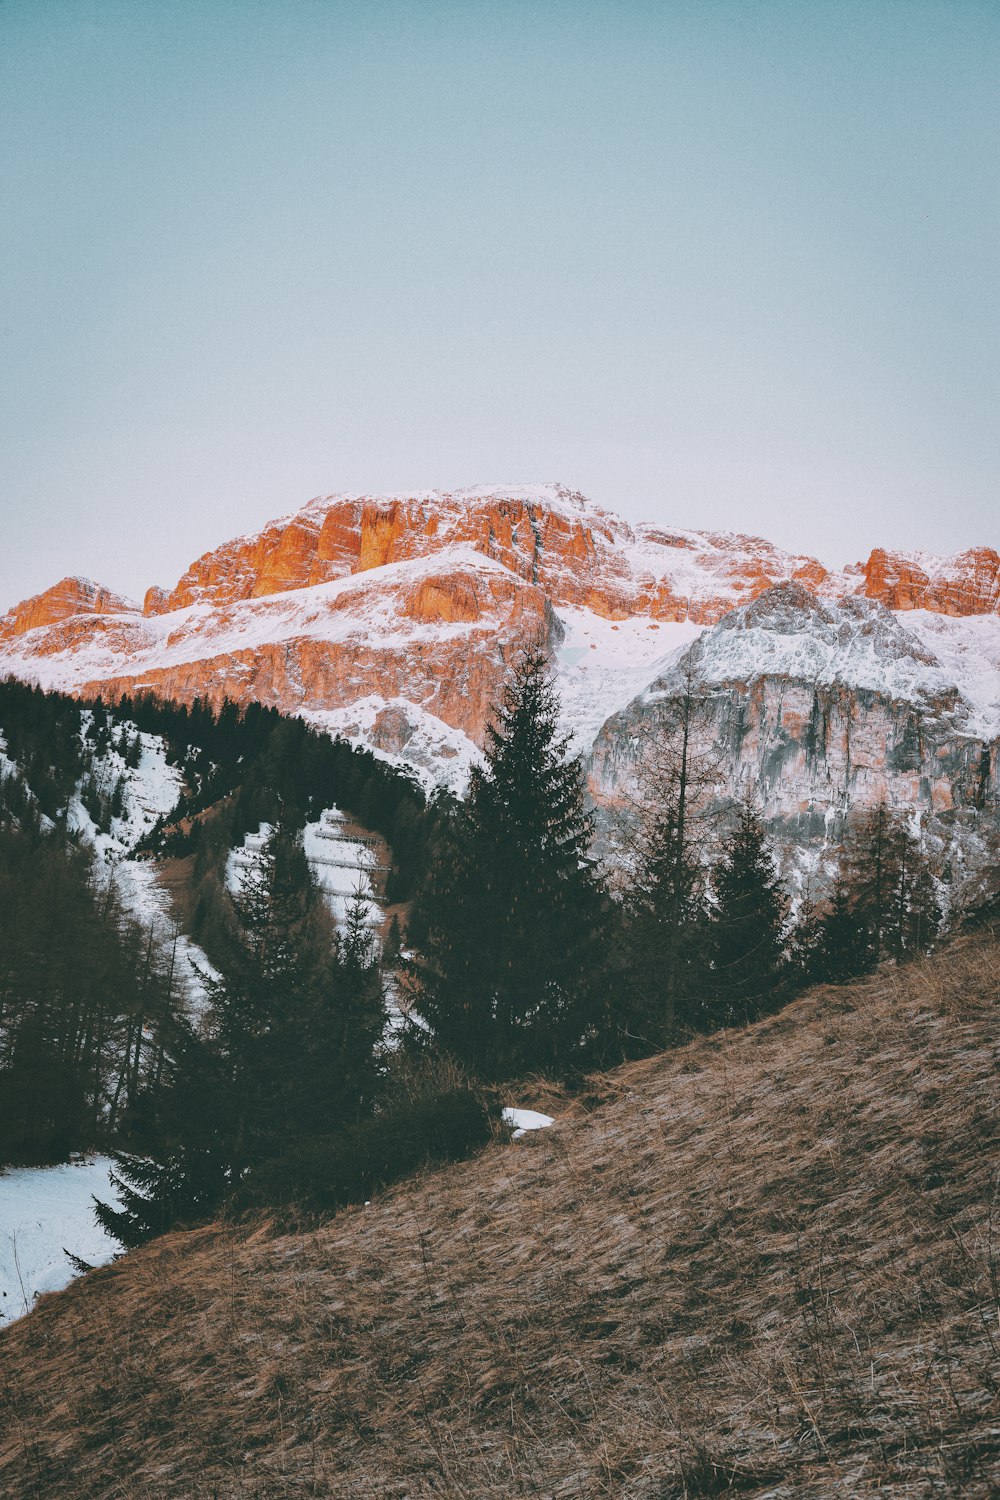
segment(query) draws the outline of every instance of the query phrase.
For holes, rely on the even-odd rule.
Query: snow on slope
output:
[[[167,763],[166,744],[160,736],[143,732],[139,734],[141,750],[138,766],[128,767],[123,756],[113,747],[92,762],[95,779],[109,789],[121,778],[124,796],[123,816],[112,819],[110,833],[97,828],[77,793],[69,803],[68,828],[79,834],[94,851],[95,858],[110,869],[116,893],[126,912],[148,930],[151,926],[157,940],[166,951],[174,950],[174,980],[189,1009],[201,1010],[206,999],[203,976],[215,977],[215,970],[202,949],[186,935],[179,932],[172,917],[167,893],[157,880],[154,863],[129,857],[131,849],[149,832],[160,817],[171,814],[183,789],[180,769]],[[131,738],[138,732],[134,723],[127,722],[123,725]],[[90,710],[83,710],[81,717],[85,726],[91,720]]]
[[[775,677],[827,686],[841,683],[852,689],[876,692],[896,701],[923,706],[955,699],[964,733],[993,724],[992,733],[998,732],[996,663],[1000,658],[1000,618],[971,616],[958,621],[924,614],[915,628],[914,611],[895,614],[876,601],[851,597],[838,604],[817,599],[794,583],[771,591],[730,613],[701,637],[691,656],[700,680],[710,686]],[[942,648],[948,664],[937,653]]]
[[[337,924],[345,923],[352,896],[359,892],[365,900],[364,915],[366,923],[374,928],[381,927],[383,913],[375,890],[381,873],[375,846],[348,832],[344,814],[337,807],[324,810],[319,819],[305,825],[302,835],[303,848],[314,878]],[[226,885],[232,894],[239,894],[248,872],[255,868],[260,851],[274,829],[264,821],[256,832],[247,833],[242,844],[229,851],[226,868]]]
[[[537,1111],[518,1107],[504,1107],[502,1111],[502,1117],[505,1123],[512,1128],[512,1139],[517,1139],[523,1136],[526,1132],[549,1127],[555,1122],[553,1118]]]
[[[915,610],[896,616],[901,625],[910,632],[936,657],[948,679],[957,684],[969,707],[965,731],[978,737],[990,738],[1000,733],[1000,615],[951,617],[924,610]]]
[[[367,695],[340,709],[314,711],[305,706],[299,714],[310,726],[334,736],[340,736],[371,751],[376,757],[414,776],[428,794],[441,785],[460,795],[464,792],[472,766],[482,762],[481,752],[468,736],[419,705],[404,698]]]
[[[380,929],[384,914],[378,898],[380,879],[384,872],[379,865],[376,842],[367,843],[349,833],[344,815],[337,807],[323,811],[319,820],[305,825],[303,832],[303,847],[315,880],[325,897],[335,920],[340,924],[345,923],[352,900],[358,893],[363,898],[364,922],[374,929]]]
[[[556,653],[555,684],[560,697],[562,730],[571,736],[572,751],[582,753],[589,749],[604,722],[634,698],[650,681],[665,671],[674,656],[702,633],[703,627],[689,622],[654,622],[643,616],[612,622],[584,608],[565,608],[555,611],[565,633]]]
[[[157,878],[157,865],[150,860],[124,859],[114,864],[114,881],[116,892],[128,912],[147,929],[152,927],[157,940],[167,955],[173,954],[173,978],[176,991],[182,995],[189,1011],[197,1013],[203,1010],[208,1000],[205,981],[218,978],[218,973],[201,947],[186,934],[180,931],[172,914],[168,894]]]
[[[0,1173],[0,1328],[29,1311],[37,1294],[64,1288],[77,1273],[63,1251],[67,1250],[92,1265],[108,1263],[121,1248],[95,1221],[93,1195],[117,1208],[121,1203],[108,1175],[114,1165],[109,1158],[97,1156],[52,1167],[10,1169]]]
[[[400,612],[399,603],[424,579],[465,570],[487,580],[492,576],[505,581],[512,577],[506,567],[463,544],[426,557],[394,563],[326,583],[238,601],[216,608],[199,602],[163,615],[110,617],[110,630],[90,643],[52,651],[44,629],[29,631],[3,652],[4,670],[46,689],[74,692],[90,681],[125,673],[139,677],[146,670],[171,668],[299,639],[314,639],[338,645],[361,641],[370,649],[404,649],[417,641],[428,644],[467,637],[477,621],[422,620]]]
[[[121,753],[112,747],[102,756],[94,756],[92,767],[95,780],[109,792],[120,779],[124,796],[124,809],[122,815],[113,819],[109,833],[98,829],[77,794],[71,799],[68,820],[69,831],[81,833],[98,857],[109,864],[120,860],[149,832],[160,817],[168,815],[176,805],[182,789],[182,778],[179,769],[168,763],[166,745],[160,736],[140,732],[141,753],[138,766],[129,767]],[[82,727],[87,728],[92,718],[90,710],[81,711]],[[138,731],[133,722],[122,722],[131,739]]]

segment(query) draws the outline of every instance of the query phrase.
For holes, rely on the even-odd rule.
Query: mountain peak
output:
[[[30,631],[54,624],[76,616],[120,615],[136,612],[139,608],[134,602],[116,594],[94,580],[78,575],[72,575],[63,578],[48,589],[17,604],[0,619],[0,641],[11,640]]]

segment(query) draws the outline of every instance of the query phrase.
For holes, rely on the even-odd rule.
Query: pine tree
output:
[[[755,1019],[775,1005],[788,974],[785,952],[789,902],[775,867],[774,855],[761,818],[751,796],[740,804],[734,829],[724,844],[721,858],[711,874],[715,900],[711,923],[711,1004],[706,1020],[713,1026],[745,1023]]]
[[[303,949],[304,961],[286,992],[287,1000],[275,1030],[273,1052],[280,1095],[280,1128],[275,1132],[273,1148],[285,1150],[292,1137],[328,1135],[363,1118],[373,1107],[380,1075],[380,1050],[386,1022],[385,994],[374,939],[369,923],[370,903],[360,891],[349,901],[344,926],[336,932],[331,950],[328,924],[319,919],[307,942],[314,945],[312,957]]]
[[[159,1119],[155,1155],[138,1155],[121,1151],[112,1152],[116,1170],[109,1175],[122,1205],[118,1209],[95,1198],[95,1215],[103,1227],[127,1248],[133,1248],[179,1224],[198,1222],[214,1214],[232,1187],[229,1144],[231,1126],[226,1071],[216,1050],[189,1027],[181,1027],[175,1054],[154,1103]]]
[[[298,837],[281,825],[267,839],[246,873],[234,902],[238,926],[223,976],[207,980],[213,1007],[210,1037],[185,1036],[160,1103],[159,1139],[152,1160],[118,1154],[115,1180],[124,1204],[120,1210],[98,1205],[100,1222],[126,1244],[137,1244],[179,1222],[206,1217],[227,1200],[254,1202],[258,1175],[280,1162],[283,1192],[294,1192],[296,1170],[315,1144],[356,1123],[372,1109],[379,1077],[379,1048],[385,1024],[384,998],[372,934],[367,927],[367,904],[360,896],[351,902],[343,931],[337,935],[311,875]]]
[[[832,983],[842,983],[863,973],[869,965],[869,935],[867,925],[856,909],[850,886],[841,872],[836,879],[830,901],[819,919],[819,936],[813,966],[813,975],[816,979]]]
[[[882,800],[851,824],[841,859],[841,871],[834,894],[834,904],[829,913],[827,977],[836,980],[867,971],[886,959],[899,960],[930,948],[938,932],[942,917],[928,863],[918,838],[907,828],[905,821]]]
[[[685,1024],[695,1019],[706,959],[707,928],[706,879],[701,853],[708,831],[710,794],[718,777],[717,768],[699,743],[707,724],[704,693],[692,661],[683,666],[679,691],[665,703],[652,737],[641,747],[642,771],[638,835],[627,840],[626,863],[631,872],[624,905],[627,960],[627,989],[632,1002],[624,1007],[632,1030],[648,1044],[663,1045]]]
[[[307,1064],[329,1000],[337,991],[333,925],[314,883],[299,839],[281,824],[268,837],[245,874],[234,903],[238,927],[223,979],[210,984],[215,1020],[215,1041],[227,1069],[232,1119],[231,1170],[235,1182],[252,1162],[276,1151],[295,1132],[296,1111],[312,1114],[318,1086]]]
[[[607,1036],[607,1022],[599,978],[604,901],[587,856],[593,825],[584,810],[582,767],[558,731],[558,702],[540,651],[526,652],[505,688],[487,734],[484,766],[473,771],[466,801],[448,821],[413,923],[421,939],[421,955],[410,971],[415,1008],[430,1025],[439,1046],[486,1076],[509,1076],[528,1068],[568,1065]]]

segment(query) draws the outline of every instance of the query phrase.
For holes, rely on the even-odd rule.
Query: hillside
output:
[[[397,1497],[621,1496],[641,1500],[734,1493],[747,1496],[993,1496],[1000,1487],[1000,1288],[997,1269],[998,1089],[996,938],[962,938],[930,960],[841,989],[817,990],[749,1032],[723,1034],[603,1077],[549,1129],[433,1174],[301,1234],[219,1226],[170,1236],[54,1296],[0,1338],[4,1401],[0,1437],[0,1493],[43,1497]]]

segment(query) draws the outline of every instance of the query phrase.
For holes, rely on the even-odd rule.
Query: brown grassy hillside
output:
[[[997,1203],[1000,946],[978,937],[961,941],[925,964],[839,990],[817,990],[768,1023],[619,1071],[598,1082],[602,1103],[528,1139],[424,1178],[301,1236],[211,1228],[167,1238],[53,1297],[0,1337],[0,1494],[21,1497],[372,1497],[546,1497],[817,1496],[983,1496],[1000,1494],[1000,1207]]]

